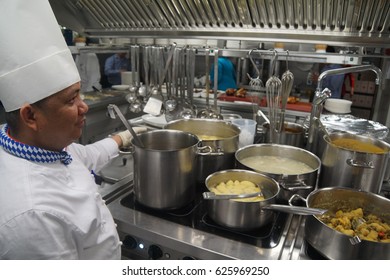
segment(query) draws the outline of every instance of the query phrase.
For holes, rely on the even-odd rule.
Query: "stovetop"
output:
[[[118,226],[118,231],[123,242],[122,252],[123,258],[144,259],[150,258],[161,259],[265,259],[271,260],[284,259],[299,259],[303,240],[303,218],[299,216],[281,213],[275,213],[273,220],[268,224],[261,228],[247,232],[238,232],[218,225],[207,215],[206,206],[199,193],[193,203],[184,208],[171,211],[164,211],[151,209],[140,204],[136,201],[131,186],[129,191],[116,199],[108,205]]]
[[[207,212],[206,202],[201,197],[201,193],[196,193],[196,199],[186,206],[182,208],[168,211],[157,210],[146,207],[136,201],[134,193],[130,192],[127,196],[123,197],[120,203],[127,208],[145,213],[162,219],[209,233],[252,245],[255,245],[260,248],[274,248],[279,242],[283,233],[283,229],[286,223],[288,215],[280,212],[275,212],[271,221],[262,227],[254,230],[246,231],[240,231],[222,226],[214,222]]]

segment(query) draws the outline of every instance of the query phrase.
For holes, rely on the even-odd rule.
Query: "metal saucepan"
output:
[[[384,243],[357,239],[342,233],[330,227],[324,223],[317,216],[310,216],[306,218],[305,231],[305,240],[324,256],[330,259],[390,259],[390,243]],[[306,206],[328,209],[328,213],[334,213],[341,209],[350,211],[361,207],[365,213],[374,214],[390,225],[390,200],[376,194],[355,190],[348,188],[332,187],[315,190],[306,198]]]
[[[305,144],[305,136],[306,130],[304,126],[296,123],[286,122],[284,122],[284,125],[282,131],[278,133],[278,139],[277,143],[280,144],[289,145],[301,148],[304,148]],[[263,123],[262,128],[264,134],[264,138],[266,143],[271,143],[270,138],[269,123]]]
[[[381,189],[386,170],[386,166],[389,158],[390,145],[384,141],[371,137],[339,132],[329,134],[329,137],[325,137],[323,142],[325,145],[324,151],[321,157],[322,165],[319,181],[319,187],[344,186],[349,186],[355,189],[362,190],[379,194]],[[382,153],[368,152],[359,152],[352,149],[341,148],[333,143],[337,140],[350,141],[358,141],[358,143],[373,145],[383,151]]]
[[[212,147],[212,152],[206,155],[201,155],[197,157],[196,169],[197,168],[196,174],[197,174],[196,178],[199,183],[203,184],[208,175],[212,174],[214,172],[227,169],[234,168],[235,163],[234,156],[238,148],[240,129],[234,124],[220,120],[208,119],[184,119],[180,120],[176,120],[168,123],[164,128],[169,129],[178,130],[191,133],[196,135],[202,140],[202,145]]]
[[[210,147],[200,147],[200,142],[197,136],[189,133],[175,130],[155,130],[142,133],[138,135],[144,146],[142,148],[133,138],[132,143],[134,147],[134,192],[136,200],[140,203],[146,206],[157,209],[173,209],[182,207],[192,201],[195,197],[196,186],[195,183],[195,172],[196,156],[203,153],[204,150],[212,151]]]
[[[315,155],[303,149],[287,145],[271,144],[254,144],[242,148],[237,151],[235,155],[238,167],[255,171],[266,175],[274,179],[279,183],[281,190],[278,198],[282,201],[287,202],[293,194],[299,194],[304,197],[305,197],[316,188],[318,176],[321,165],[320,159]],[[245,164],[242,161],[247,158],[253,156],[274,156],[288,158],[304,163],[312,168],[312,171],[300,174],[280,174],[276,172],[275,173],[263,172]]]
[[[222,182],[226,182],[230,180],[235,180],[242,181],[247,180],[259,186],[265,199],[260,201],[240,201],[228,199],[206,199],[207,204],[208,214],[215,222],[223,226],[239,230],[249,230],[261,227],[265,225],[271,221],[274,213],[272,210],[281,211],[296,214],[310,215],[314,214],[321,214],[325,213],[319,209],[314,210],[303,207],[280,205],[274,204],[280,189],[278,184],[274,179],[259,173],[253,171],[236,169],[231,169],[213,173],[207,177],[205,184],[208,189],[217,185]]]

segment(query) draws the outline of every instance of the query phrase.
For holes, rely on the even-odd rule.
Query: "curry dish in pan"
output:
[[[327,213],[319,217],[321,221],[330,227],[342,233],[346,234],[350,236],[357,236],[361,239],[370,241],[390,243],[390,225],[382,220],[377,216],[373,214],[365,214],[362,208],[358,208],[350,211],[345,211],[341,210],[337,211],[334,215]]]

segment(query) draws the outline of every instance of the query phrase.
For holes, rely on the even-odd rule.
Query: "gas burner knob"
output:
[[[129,235],[126,235],[123,241],[122,240],[123,246],[127,249],[135,249],[137,246],[137,240],[133,237]]]
[[[148,254],[151,259],[156,260],[162,258],[163,254],[163,252],[160,247],[159,247],[156,245],[150,245],[148,250]]]

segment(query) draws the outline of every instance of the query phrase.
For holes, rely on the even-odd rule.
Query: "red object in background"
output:
[[[229,96],[224,93],[219,96],[218,99],[224,101],[228,101],[232,102],[237,101],[253,103],[258,103],[259,101],[258,97],[256,96],[249,96],[243,97]]]
[[[223,94],[218,97],[219,100],[232,102],[237,101],[252,103],[254,102],[260,105],[260,107],[267,107],[266,98],[264,97],[260,100],[256,97],[246,96],[245,98],[241,98],[233,96],[228,96],[225,94]],[[300,111],[307,112],[311,112],[312,106],[312,104],[308,102],[298,102],[294,103],[287,103],[286,108],[287,110]]]

